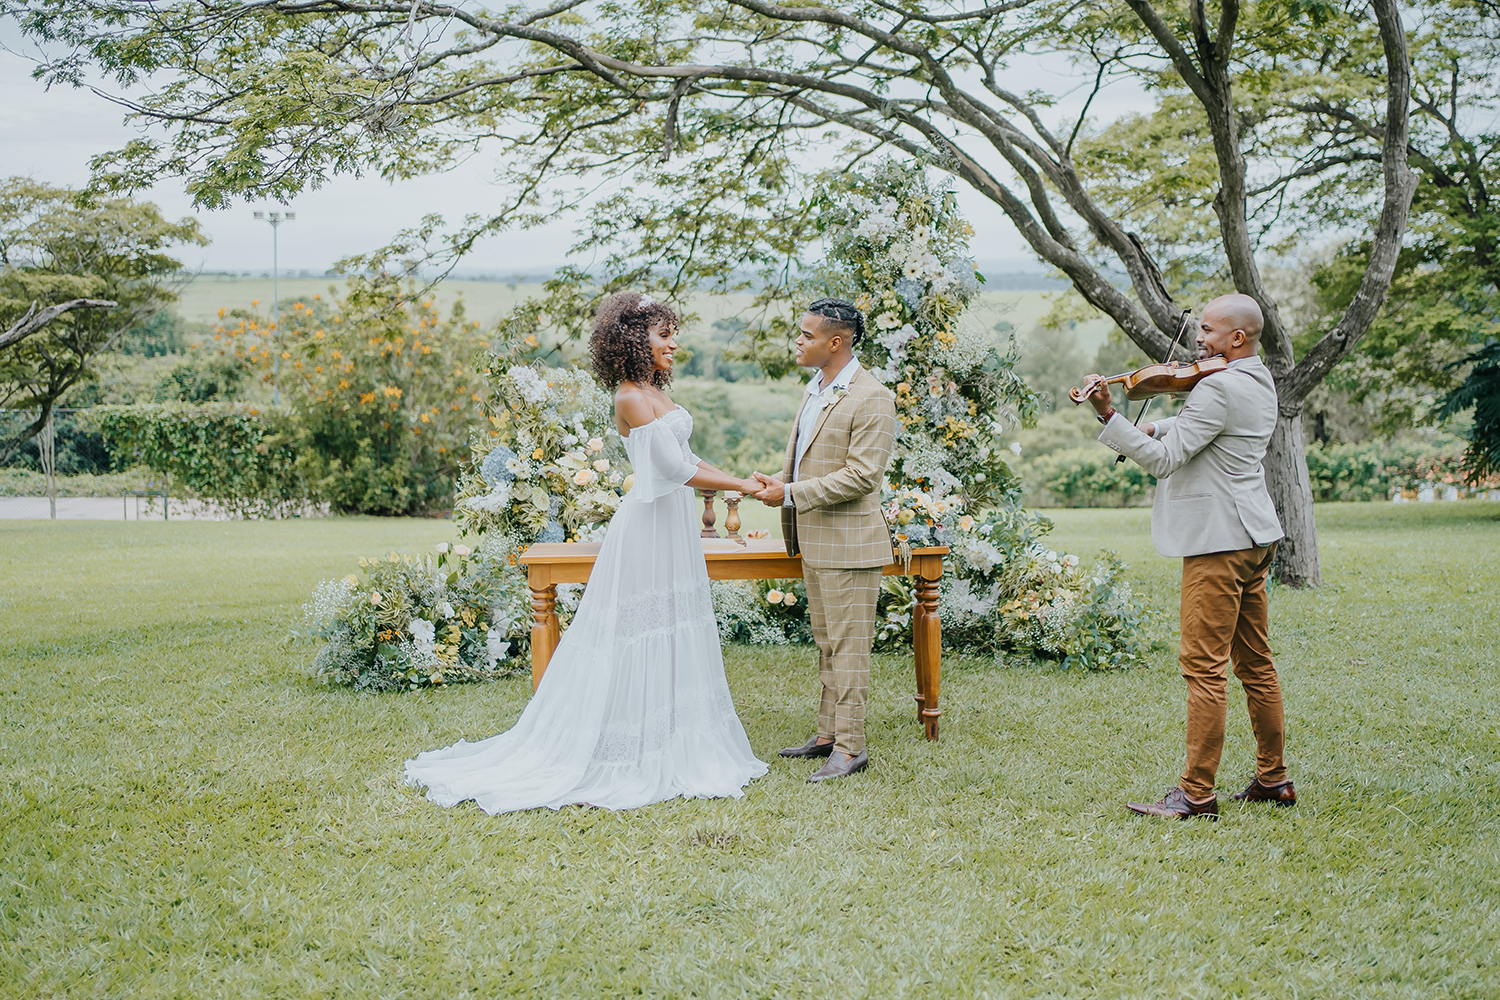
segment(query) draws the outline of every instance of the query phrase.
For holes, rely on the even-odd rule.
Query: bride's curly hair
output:
[[[670,331],[678,328],[679,318],[671,308],[637,292],[621,292],[612,296],[602,304],[595,318],[590,343],[591,366],[601,383],[612,393],[623,381],[646,382],[664,389],[671,383],[671,371],[655,370],[648,330],[656,321],[664,321]]]

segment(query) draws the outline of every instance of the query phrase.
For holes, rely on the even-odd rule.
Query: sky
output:
[[[272,227],[253,218],[253,210],[292,210],[298,219],[279,228],[278,263],[283,273],[322,272],[343,256],[372,250],[432,212],[454,220],[498,203],[504,191],[493,182],[494,157],[482,153],[446,173],[391,184],[376,177],[334,177],[320,190],[304,192],[289,204],[241,204],[219,211],[195,210],[179,179],[169,179],[137,196],[157,203],[168,217],[196,216],[212,243],[183,250],[184,266],[193,271],[268,272],[272,262]],[[23,175],[52,183],[80,185],[87,181],[90,156],[120,147],[139,133],[124,122],[125,110],[90,91],[64,87],[45,88],[29,76],[33,65],[11,25],[0,32],[0,115],[0,176]],[[528,231],[505,233],[485,241],[461,264],[460,273],[496,274],[535,273],[569,262],[587,266],[588,261],[570,260],[568,251],[574,240],[571,221],[561,221]],[[1044,271],[998,206],[959,184],[960,207],[977,230],[972,253],[991,270]],[[1123,86],[1095,101],[1093,110],[1105,118],[1139,108],[1139,94]],[[1038,72],[1067,87],[1069,80],[1040,66],[1032,66],[1027,84],[1036,87]]]

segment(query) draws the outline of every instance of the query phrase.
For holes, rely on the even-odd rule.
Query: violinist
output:
[[[1196,340],[1200,358],[1223,356],[1228,367],[1201,379],[1190,392],[1179,415],[1138,428],[1113,408],[1109,384],[1098,385],[1087,396],[1105,427],[1097,439],[1142,466],[1158,480],[1152,515],[1152,540],[1162,556],[1182,558],[1180,667],[1188,689],[1185,769],[1178,784],[1158,802],[1127,804],[1137,814],[1166,817],[1219,816],[1215,780],[1224,740],[1229,663],[1243,685],[1258,750],[1254,778],[1233,800],[1291,806],[1297,798],[1284,761],[1284,720],[1281,690],[1268,642],[1267,577],[1275,548],[1283,533],[1266,486],[1262,464],[1277,417],[1277,394],[1271,374],[1256,353],[1264,318],[1257,301],[1245,294],[1216,297],[1204,310]]]

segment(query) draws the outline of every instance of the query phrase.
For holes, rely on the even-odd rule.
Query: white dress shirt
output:
[[[823,374],[820,369],[807,384],[805,401],[799,416],[792,476],[793,483],[799,478],[801,460],[810,442],[821,411],[826,407],[833,392],[840,388],[848,389],[860,367],[858,360],[853,358],[832,380],[827,386],[823,385]],[[784,495],[783,506],[793,506],[791,491],[788,487]]]

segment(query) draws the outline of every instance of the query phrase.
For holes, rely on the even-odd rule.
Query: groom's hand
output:
[[[754,493],[754,496],[768,506],[779,507],[784,503],[784,485],[778,481],[759,472],[754,472],[753,476],[762,488]]]

